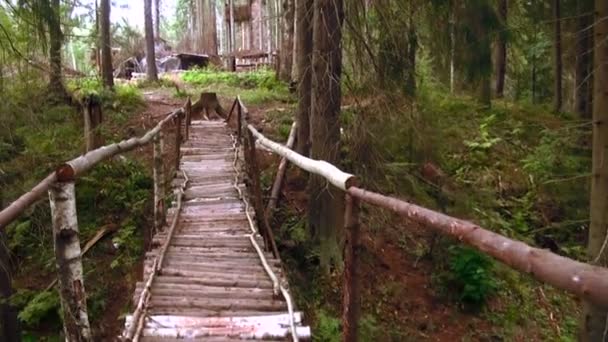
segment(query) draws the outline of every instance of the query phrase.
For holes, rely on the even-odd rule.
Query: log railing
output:
[[[86,295],[83,278],[82,262],[76,209],[75,180],[100,163],[113,157],[152,143],[154,154],[153,168],[154,182],[154,227],[159,230],[164,223],[165,176],[163,158],[163,128],[173,122],[176,129],[176,140],[177,162],[175,166],[179,169],[179,152],[182,141],[182,122],[185,122],[186,140],[188,136],[190,121],[190,99],[185,106],[168,114],[153,128],[140,137],[125,140],[98,148],[64,163],[28,192],[24,194],[0,212],[0,231],[4,229],[30,206],[41,198],[48,191],[52,217],[54,247],[58,274],[59,291],[63,313],[65,334],[68,341],[92,341],[86,305]]]
[[[328,183],[343,191],[346,198],[345,223],[346,238],[343,292],[343,341],[358,341],[357,325],[360,309],[360,283],[359,270],[361,246],[359,218],[360,202],[364,202],[393,212],[445,235],[448,235],[506,264],[515,270],[528,274],[538,280],[597,304],[608,308],[608,269],[588,264],[555,254],[547,250],[536,248],[483,228],[471,222],[456,218],[392,197],[369,191],[359,187],[357,178],[322,160],[314,160],[303,156],[285,146],[268,139],[253,126],[247,123],[247,110],[238,96],[234,101],[233,109],[237,108],[237,133],[240,139],[251,135],[257,143],[302,169],[325,178]],[[231,119],[232,110],[227,120]],[[256,144],[250,140],[249,145]],[[272,232],[267,226],[268,234]]]

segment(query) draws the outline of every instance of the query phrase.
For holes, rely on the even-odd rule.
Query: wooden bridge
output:
[[[48,191],[50,200],[60,298],[64,315],[64,330],[67,341],[92,341],[87,311],[74,190],[76,179],[104,160],[151,143],[154,147],[154,218],[156,234],[153,239],[154,249],[146,254],[144,275],[133,295],[135,310],[127,318],[120,339],[128,341],[168,341],[182,339],[200,341],[268,340],[309,339],[312,331],[304,325],[302,314],[295,309],[281,265],[273,235],[264,210],[255,151],[257,144],[283,157],[277,175],[284,174],[287,162],[319,176],[344,193],[346,200],[342,327],[344,341],[357,341],[360,304],[359,276],[360,240],[359,209],[362,203],[383,208],[471,246],[521,272],[601,306],[608,307],[608,269],[580,262],[513,240],[469,222],[455,218],[388,196],[360,188],[355,177],[326,162],[305,157],[280,144],[266,138],[247,122],[247,109],[237,97],[226,121],[192,121],[190,100],[184,107],[170,113],[142,137],[133,138],[93,150],[62,165],[33,188],[0,212],[0,230],[4,228]],[[174,153],[177,157],[171,182],[174,196],[171,208],[165,212],[163,130],[173,122],[175,130]],[[229,128],[228,123],[235,111],[237,121]],[[275,188],[269,204],[277,197]]]
[[[189,131],[189,136],[181,148],[181,161],[173,183],[177,198],[169,212],[167,222],[173,222],[155,235],[153,242],[154,248],[146,257],[143,281],[138,283],[134,298],[137,308],[134,314],[126,318],[125,337],[147,341],[220,337],[246,339],[285,339],[294,333],[300,338],[310,338],[310,329],[301,325],[301,313],[295,311],[285,284],[279,261],[270,253],[264,250],[264,242],[257,229],[254,211],[246,195],[238,141],[223,121],[193,121]]]

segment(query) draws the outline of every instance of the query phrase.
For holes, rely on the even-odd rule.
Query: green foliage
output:
[[[91,228],[90,235],[102,223],[97,213],[101,212],[115,218],[115,222],[120,224],[120,228],[114,236],[112,241],[119,246],[120,254],[113,260],[112,267],[124,266],[128,267],[132,266],[142,253],[143,247],[143,238],[141,233],[146,222],[145,213],[151,198],[152,181],[150,177],[142,172],[142,166],[138,163],[129,159],[121,161],[105,163],[92,170],[89,175],[81,178],[77,193],[78,212],[80,216],[86,218],[83,222],[91,222]],[[129,208],[126,213],[124,207]]]
[[[209,69],[202,69],[188,70],[182,74],[182,78],[185,82],[200,87],[197,91],[204,91],[215,92],[229,98],[235,98],[238,94],[247,105],[256,105],[275,101],[280,102],[293,102],[286,85],[277,80],[273,71],[262,69],[253,72],[239,73],[220,71]]]
[[[496,281],[492,272],[493,264],[492,260],[484,254],[471,248],[458,246],[452,246],[450,249],[450,269],[449,280],[455,287],[458,292],[459,298],[463,303],[477,305],[484,304],[487,298],[496,291],[497,285]]]
[[[208,69],[198,69],[186,71],[183,75],[183,80],[189,83],[197,85],[204,86],[215,84],[221,84],[248,89],[254,89],[254,88],[278,91],[284,90],[287,87],[277,79],[273,71],[266,69],[262,69],[250,72],[242,73],[219,71]]]
[[[479,127],[479,136],[474,140],[464,140],[465,147],[466,146],[473,150],[480,150],[484,151],[489,149],[502,140],[498,137],[492,137],[489,132],[488,127],[496,119],[496,115],[491,115],[482,121]]]
[[[331,316],[327,311],[320,309],[316,314],[316,325],[314,328],[313,341],[326,342],[337,342],[341,341],[341,334],[340,321],[337,317]]]
[[[57,323],[60,316],[60,303],[57,291],[45,291],[35,294],[30,291],[19,291],[12,299],[12,304],[17,305],[26,303],[17,317],[28,327],[34,327],[38,325],[42,322],[48,322],[54,319]]]

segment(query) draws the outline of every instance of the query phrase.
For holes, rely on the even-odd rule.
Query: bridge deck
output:
[[[284,340],[291,336],[290,321],[287,305],[281,294],[275,295],[272,282],[263,265],[250,239],[252,231],[245,211],[246,207],[235,186],[236,172],[233,166],[235,152],[229,128],[222,122],[212,121],[193,121],[189,140],[182,145],[181,169],[189,177],[177,226],[166,253],[162,268],[157,272],[151,287],[151,295],[147,307],[145,323],[141,336],[143,341],[164,341],[182,339],[213,341],[227,341],[243,339],[274,340]],[[161,247],[166,238],[168,229],[164,229],[153,238],[154,249],[146,255],[143,281],[138,283],[133,298],[136,305]],[[298,312],[293,315],[296,329],[302,337],[309,335],[309,328],[300,326],[302,315]],[[270,253],[264,252],[269,265],[277,276],[281,275],[280,266]],[[174,207],[168,210],[167,222],[171,222],[176,211]],[[181,184],[183,175],[174,178],[173,184]],[[256,234],[256,240],[263,249],[263,240]],[[132,324],[132,316],[127,316],[126,325]],[[246,188],[239,178],[238,187]],[[250,209],[251,218],[254,212]]]

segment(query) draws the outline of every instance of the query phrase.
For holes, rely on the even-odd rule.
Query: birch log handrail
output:
[[[255,129],[256,128],[251,125],[246,126],[260,144],[275,153],[287,159],[292,163],[309,172],[323,177],[330,183],[336,187],[344,191],[357,183],[357,178],[353,175],[342,171],[333,165],[323,160],[314,160],[303,156],[281,144],[275,142],[267,138]]]
[[[384,208],[450,236],[502,262],[516,270],[530,275],[537,280],[608,308],[608,268],[591,265],[558,255],[547,250],[532,247],[523,242],[511,239],[481,227],[471,222],[456,218],[391,197],[365,190],[357,186],[355,176],[344,172],[329,163],[305,157],[290,149],[265,137],[251,125],[246,125],[258,142],[272,152],[284,157],[297,166],[309,172],[325,178],[331,184],[345,191],[347,195],[378,207]]]
[[[75,178],[83,174],[100,162],[116,155],[130,151],[136,148],[150,143],[155,136],[160,132],[164,125],[171,121],[174,117],[183,115],[184,110],[180,108],[170,113],[153,128],[141,137],[137,138],[132,138],[98,148],[65,163],[55,171],[50,173],[47,177],[29,191],[21,196],[0,212],[0,230],[3,229],[31,205],[43,196],[49,189],[52,184],[63,178]]]

